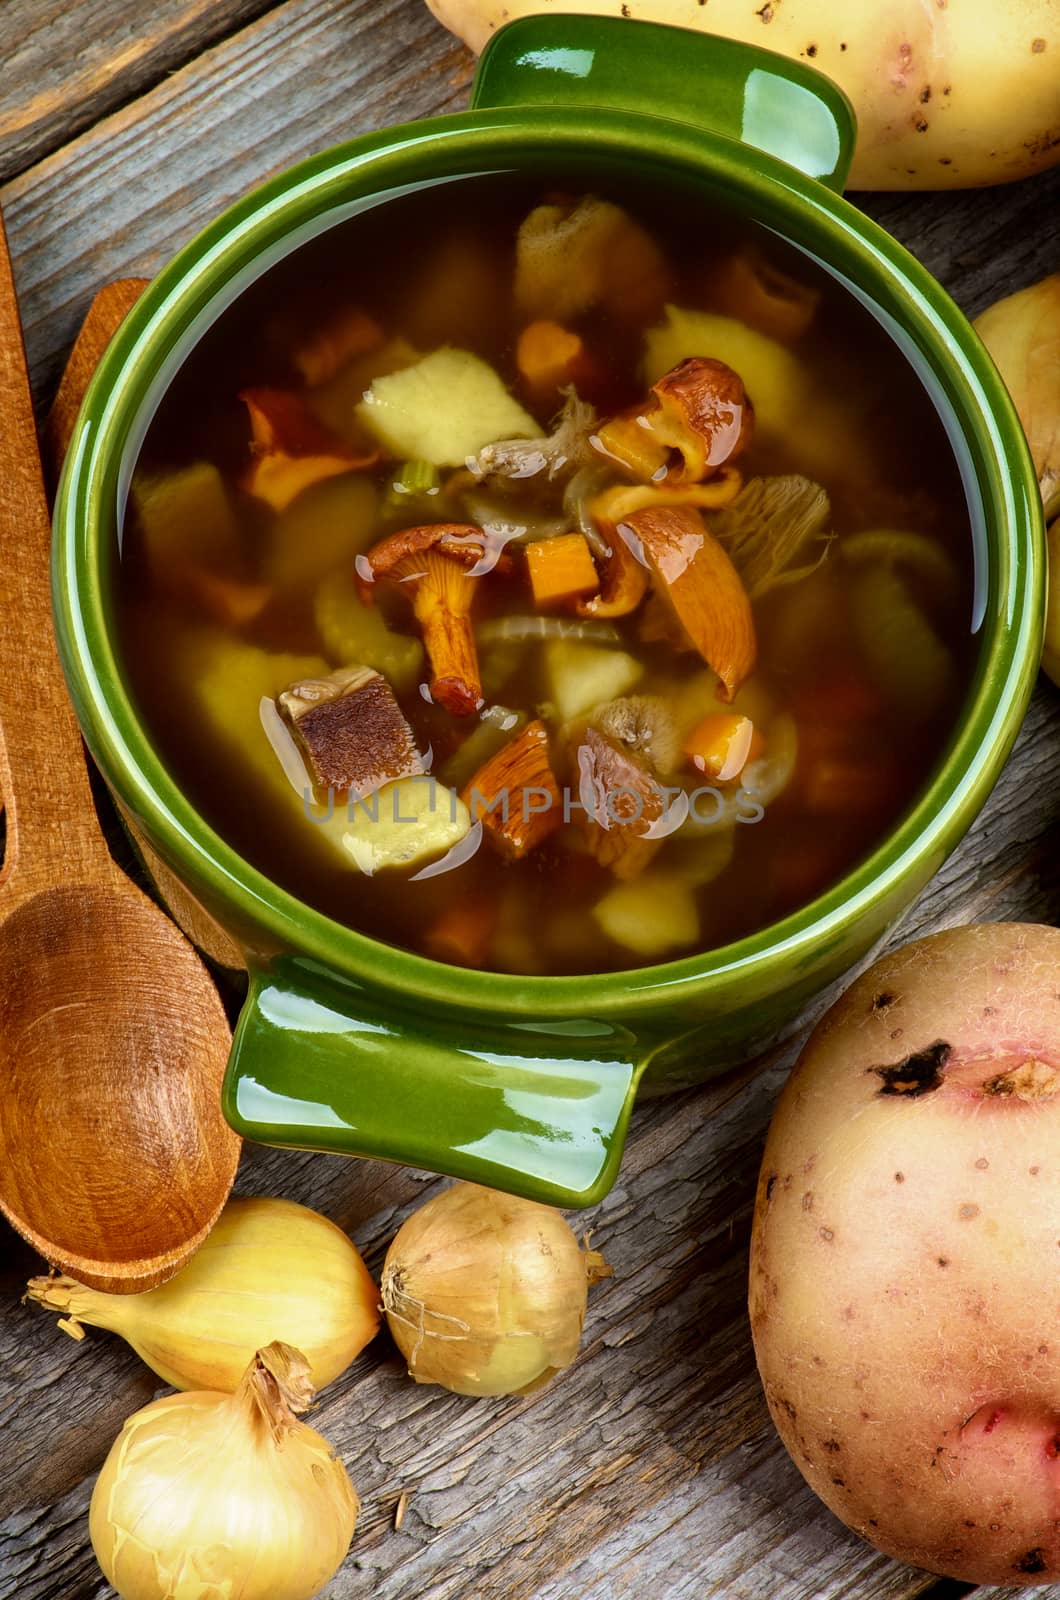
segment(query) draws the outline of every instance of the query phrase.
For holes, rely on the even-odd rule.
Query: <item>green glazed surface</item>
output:
[[[1038,669],[1043,609],[1044,533],[1030,456],[1007,395],[974,333],[939,287],[903,249],[816,178],[841,185],[853,138],[845,100],[812,70],[750,47],[689,33],[591,18],[552,16],[515,23],[496,37],[483,59],[472,113],[397,127],[326,152],[274,179],[222,215],[175,258],[138,302],[99,367],[75,430],[55,510],[54,603],[61,655],[87,741],[106,778],[160,855],[245,949],[253,978],[224,1088],[226,1113],[240,1132],[264,1142],[388,1157],[574,1206],[598,1200],[615,1177],[632,1098],[640,1081],[657,1089],[703,1078],[764,1044],[818,990],[866,952],[931,876],[973,821],[1012,746]],[[535,171],[554,180],[575,167],[619,186],[624,173],[671,183],[754,217],[825,263],[883,321],[922,377],[947,425],[969,494],[976,551],[981,646],[963,717],[920,800],[865,863],[813,904],[757,935],[698,957],[632,971],[588,977],[537,978],[473,973],[380,944],[317,913],[271,883],[210,829],[163,766],[130,701],[116,653],[112,590],[118,514],[136,450],[158,396],[197,337],[247,283],[302,239],[399,189],[485,171]],[[665,81],[668,119],[646,114]],[[651,33],[651,81],[642,75],[645,31]]]

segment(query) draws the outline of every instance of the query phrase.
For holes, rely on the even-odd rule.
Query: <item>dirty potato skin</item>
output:
[[[971,1583],[1015,1585],[1060,1580],[1060,929],[996,923],[943,932],[889,955],[858,979],[818,1025],[786,1087],[769,1133],[756,1201],[751,1260],[750,1313],[758,1363],[772,1417],[792,1457],[818,1496],[851,1528],[897,1559]]]
[[[758,45],[813,66],[832,78],[848,94],[858,118],[858,140],[849,186],[854,189],[932,189],[996,184],[1025,177],[1060,161],[1060,0],[889,0],[885,6],[858,0],[671,0],[564,0],[562,10],[650,21],[704,31]],[[427,0],[436,17],[476,51],[509,19],[553,9],[545,0]]]

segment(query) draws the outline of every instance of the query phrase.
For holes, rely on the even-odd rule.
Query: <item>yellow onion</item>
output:
[[[389,1326],[415,1380],[474,1397],[508,1395],[539,1387],[576,1357],[591,1283],[611,1274],[600,1253],[582,1248],[561,1214],[550,1207],[463,1182],[427,1202],[407,1219],[392,1243],[383,1268],[382,1290]]]
[[[1036,284],[1000,300],[977,318],[974,325],[990,352],[1010,392],[1029,443],[1048,516],[1060,510],[1056,500],[1060,490],[1060,273],[1054,273]]]
[[[84,1323],[119,1333],[160,1377],[178,1389],[236,1390],[255,1351],[278,1338],[304,1352],[313,1386],[317,1390],[338,1376],[377,1333],[379,1322],[378,1290],[353,1244],[340,1228],[307,1207],[277,1198],[230,1199],[205,1243],[182,1270],[162,1286],[139,1295],[107,1295],[62,1276],[32,1278],[27,1297],[63,1315],[59,1325],[74,1338],[83,1338]]]
[[[89,1522],[93,1548],[105,1576],[124,1600],[311,1600],[342,1564],[352,1537],[360,1505],[344,1466],[323,1437],[298,1419],[313,1395],[306,1359],[294,1348],[276,1341],[255,1353],[235,1393],[208,1391],[172,1395],[148,1405],[127,1420],[106,1459],[92,1495]]]

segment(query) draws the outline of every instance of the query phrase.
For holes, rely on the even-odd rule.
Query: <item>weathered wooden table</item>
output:
[[[618,1187],[589,1219],[615,1268],[614,1279],[594,1292],[580,1362],[551,1388],[524,1400],[471,1402],[411,1384],[385,1334],[324,1394],[315,1420],[344,1456],[365,1505],[351,1556],[326,1592],[335,1600],[641,1600],[641,1596],[868,1600],[966,1592],[891,1562],[849,1536],[806,1489],[773,1433],[756,1377],[743,1305],[749,1220],[762,1138],[775,1097],[811,1017],[806,1017],[785,1048],[714,1085],[639,1109]],[[80,320],[96,287],[114,276],[151,273],[216,211],[273,170],[359,131],[464,106],[473,61],[413,0],[157,0],[149,7],[104,0],[0,0],[0,202],[6,215],[38,402],[47,405]],[[19,1295],[40,1262],[0,1222],[0,1600],[99,1600],[112,1593],[99,1576],[87,1538],[87,1508],[93,1478],[125,1416],[159,1392],[157,1379],[118,1339],[93,1332],[78,1346]],[[977,826],[893,935],[895,942],[963,920],[1055,920],[1060,914],[1060,878],[1051,839],[1060,810],[1060,698],[1042,682],[1015,754]],[[987,193],[865,197],[865,208],[913,249],[969,313],[1057,267],[1060,169],[1035,181]],[[352,1234],[375,1270],[401,1218],[433,1188],[428,1174],[335,1158],[247,1148],[237,1185],[243,1192],[282,1194],[320,1208]],[[412,1497],[400,1532],[392,1526],[400,1492]]]

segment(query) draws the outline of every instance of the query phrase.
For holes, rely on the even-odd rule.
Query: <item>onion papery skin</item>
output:
[[[550,1207],[463,1182],[433,1198],[409,1217],[392,1243],[383,1268],[383,1299],[390,1329],[414,1379],[468,1396],[504,1396],[539,1388],[576,1358],[586,1311],[588,1286],[611,1271],[597,1252],[583,1250],[562,1215]]]
[[[90,1509],[90,1536],[101,1570],[123,1600],[311,1600],[333,1576],[349,1549],[360,1505],[344,1467],[320,1433],[291,1417],[275,1428],[242,1395],[200,1392],[170,1395],[130,1416],[108,1455],[94,1489]]]

